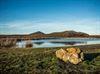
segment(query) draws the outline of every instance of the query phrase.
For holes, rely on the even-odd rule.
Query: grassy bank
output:
[[[85,56],[85,60],[81,63],[77,65],[74,65],[70,63],[65,63],[55,57],[55,51],[60,48],[62,48],[66,49],[68,47],[63,47],[47,48],[18,48],[4,49],[0,49],[0,74],[71,74],[75,73],[78,74],[76,73],[80,74],[78,73],[85,74],[95,74],[93,73],[99,74],[100,70],[100,44],[96,44],[96,45],[77,46],[74,47],[78,47],[82,50],[83,50]]]

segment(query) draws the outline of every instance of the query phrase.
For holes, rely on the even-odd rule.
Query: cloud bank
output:
[[[56,32],[64,31],[69,30],[73,30],[83,32],[90,34],[96,34],[100,35],[100,21],[98,20],[88,20],[84,19],[86,20],[76,20],[72,21],[60,22],[51,22],[47,21],[49,22],[41,21],[25,21],[27,20],[23,21],[16,21],[4,23],[0,23],[0,34],[27,34],[38,31],[41,31],[45,33]]]

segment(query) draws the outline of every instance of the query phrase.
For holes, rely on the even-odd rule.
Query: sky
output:
[[[27,34],[32,33],[38,31],[40,31],[46,33],[56,32],[72,30],[80,32],[84,32],[90,34],[96,35],[100,35],[100,0],[0,0],[0,34]]]

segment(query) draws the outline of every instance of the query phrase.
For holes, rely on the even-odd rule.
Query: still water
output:
[[[33,43],[33,48],[39,48],[42,47],[40,48],[45,47],[56,47],[67,46],[71,46],[82,45],[95,44],[100,44],[100,39],[92,38],[61,38],[59,39],[47,39],[35,40],[31,40],[32,45]],[[21,42],[17,42],[17,47],[20,48],[25,48],[25,47],[27,41],[19,41]]]

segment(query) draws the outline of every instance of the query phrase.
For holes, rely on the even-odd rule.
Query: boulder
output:
[[[62,49],[58,50],[56,52],[56,57],[60,59],[63,59],[63,56],[67,54],[68,53],[64,50]]]
[[[69,53],[80,53],[81,52],[79,48],[68,48],[65,50]]]
[[[82,62],[83,58],[84,60],[84,56],[83,52],[80,52],[82,51],[78,48],[68,48],[66,49],[60,49],[56,51],[56,57],[60,59],[65,62],[68,62],[69,60],[70,63],[77,64],[81,62]]]

